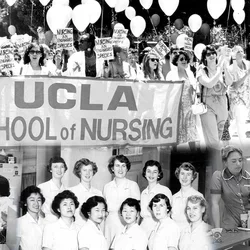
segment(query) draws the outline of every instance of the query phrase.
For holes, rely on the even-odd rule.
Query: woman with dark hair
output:
[[[236,229],[241,226],[240,214],[245,213],[249,210],[250,206],[249,201],[250,189],[249,191],[250,181],[250,175],[244,168],[244,157],[242,152],[240,148],[234,147],[229,145],[221,150],[222,160],[225,168],[221,171],[214,171],[211,181],[211,205],[213,222],[215,227],[218,228],[222,227],[228,230],[231,229]],[[224,209],[222,218],[221,219],[220,203],[221,199],[224,203]]]
[[[180,228],[181,229],[182,229],[188,225],[188,223],[187,218],[185,214],[185,210],[187,199],[189,196],[196,195],[203,197],[203,195],[192,187],[192,184],[194,180],[195,180],[197,176],[197,172],[195,168],[191,163],[185,162],[184,161],[177,169],[176,167],[175,174],[176,178],[179,180],[181,187],[180,191],[179,191],[173,195],[172,211],[171,218],[177,223]]]
[[[185,209],[185,213],[187,217],[189,224],[184,230],[182,230],[179,243],[179,250],[211,250],[213,249],[210,240],[208,236],[208,232],[211,228],[211,226],[210,226],[204,222],[204,218],[206,214],[206,201],[203,197],[195,195],[193,195],[188,197]]]
[[[152,216],[152,214],[148,206],[151,200],[156,194],[160,193],[165,194],[169,199],[171,204],[172,202],[172,193],[169,188],[160,184],[159,182],[163,177],[163,173],[161,165],[158,161],[152,160],[150,160],[145,163],[142,173],[142,176],[147,180],[148,184],[147,188],[142,191],[141,196],[141,215],[142,219],[141,226],[144,230],[148,237],[157,222],[156,221]]]
[[[142,69],[144,76],[144,80],[164,80],[159,63],[159,59],[156,54],[153,53],[149,51],[144,57],[142,63]]]
[[[82,158],[76,162],[74,166],[73,173],[80,179],[80,183],[77,185],[70,188],[68,189],[70,190],[76,195],[80,204],[84,203],[89,198],[93,196],[102,196],[102,192],[91,185],[91,183],[93,176],[97,173],[98,169],[96,163],[93,162],[86,158]],[[75,215],[75,222],[80,225],[82,226],[84,223],[86,219],[82,217],[80,213],[80,209],[77,209]]]
[[[148,238],[145,232],[144,231],[137,223],[140,216],[140,212],[141,210],[139,201],[135,199],[131,198],[127,198],[122,204],[120,208],[120,213],[125,223],[125,226],[123,230],[120,234],[116,236],[113,243],[111,247],[112,250],[146,250],[147,248]]]
[[[41,250],[42,246],[42,237],[44,226],[44,220],[40,216],[41,207],[45,200],[39,188],[35,186],[29,186],[21,192],[20,202],[20,206],[24,215],[17,219],[17,246],[21,246],[21,249],[30,250]]]
[[[172,61],[173,65],[178,67],[173,68],[167,75],[166,80],[177,81],[184,81],[182,96],[180,106],[180,113],[179,130],[177,142],[179,143],[194,142],[197,138],[196,122],[196,118],[192,111],[193,100],[194,92],[196,88],[196,81],[192,71],[190,70],[189,63],[190,59],[186,51],[180,50],[175,54]]]
[[[44,63],[45,55],[43,46],[35,43],[31,43],[27,48],[24,54],[24,59],[23,57],[24,64],[21,68],[20,71],[20,75],[49,75],[49,71],[45,66],[44,68]]]
[[[105,236],[108,242],[108,246],[110,246],[116,234],[120,233],[123,229],[123,224],[120,215],[119,210],[122,203],[126,198],[134,198],[140,201],[140,191],[137,183],[126,178],[127,172],[130,170],[131,164],[129,160],[126,156],[122,155],[116,155],[110,160],[108,167],[109,171],[114,175],[114,179],[110,182],[105,185],[103,193],[107,203],[108,207],[109,214],[105,222]]]
[[[225,123],[228,117],[227,100],[226,96],[227,86],[230,86],[233,82],[230,74],[228,71],[225,59],[225,56],[221,55],[217,60],[217,53],[213,45],[207,45],[205,49],[202,51],[201,62],[202,65],[197,72],[197,81],[201,84],[202,94],[202,100],[207,106],[207,112],[200,115],[204,138],[207,147],[220,148],[220,141],[223,131]]]
[[[149,240],[148,246],[149,250],[177,250],[178,248],[178,244],[180,236],[180,230],[178,226],[170,217],[171,208],[172,208],[169,200],[167,196],[163,194],[156,194],[152,199],[149,204],[149,207],[153,213],[153,214],[157,221],[157,226],[156,224],[155,228],[151,233]]]
[[[56,195],[52,203],[52,209],[59,219],[56,221],[46,225],[44,229],[43,235],[42,250],[78,250],[77,235],[80,229],[74,222],[74,218],[75,210],[79,207],[79,203],[76,196],[70,190],[66,190]]]
[[[51,209],[51,205],[54,198],[57,194],[65,190],[66,189],[62,183],[62,179],[67,169],[67,166],[63,158],[59,157],[60,156],[56,156],[52,158],[51,158],[48,166],[47,167],[47,171],[51,173],[52,174],[52,178],[48,181],[40,184],[38,186],[43,194],[46,200],[42,207],[42,210],[45,215],[45,218],[46,222],[52,222],[56,220],[57,220],[57,216],[55,215]]]
[[[109,249],[106,240],[100,227],[101,222],[102,223],[106,216],[107,210],[107,205],[103,197],[98,196],[94,196],[89,198],[86,202],[82,204],[81,211],[84,216],[88,219],[87,221],[81,229],[78,234],[78,240],[79,250],[107,250]]]

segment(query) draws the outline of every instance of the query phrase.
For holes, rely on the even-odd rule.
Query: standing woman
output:
[[[122,155],[117,155],[112,158],[108,166],[109,171],[114,175],[114,179],[110,182],[105,185],[103,194],[106,200],[108,206],[108,210],[109,214],[105,222],[105,236],[108,242],[108,246],[110,246],[116,234],[119,234],[123,228],[123,224],[120,215],[119,210],[122,203],[126,198],[134,198],[140,201],[140,191],[137,183],[126,178],[126,173],[130,170],[131,164],[129,160],[126,156]]]
[[[171,208],[170,202],[167,196],[163,194],[158,194],[153,197],[154,198],[150,201],[149,206],[153,213],[157,221],[157,224],[152,232],[150,236],[148,245],[149,249],[150,250],[175,250],[179,249],[177,248],[180,236],[180,231],[178,226],[170,217]]]
[[[74,166],[73,173],[80,179],[80,183],[77,185],[70,188],[68,189],[70,190],[76,195],[80,204],[83,204],[89,198],[93,196],[102,196],[102,192],[96,188],[92,187],[91,183],[93,176],[97,173],[98,169],[96,163],[93,162],[88,159],[84,158],[82,158],[76,162]],[[80,209],[77,209],[75,215],[75,221],[77,224],[82,226],[86,220],[86,218],[83,218],[81,215]]]
[[[148,208],[149,203],[156,194],[161,193],[166,195],[170,201],[171,204],[172,202],[172,194],[169,188],[160,184],[159,182],[163,177],[163,173],[162,168],[159,162],[154,160],[150,160],[146,162],[142,172],[142,176],[148,181],[148,185],[147,188],[142,191],[141,196],[141,215],[142,219],[141,226],[144,230],[146,233],[148,237],[155,226],[157,222],[156,221],[152,216],[151,210]]]
[[[48,181],[40,184],[38,186],[41,190],[42,193],[45,198],[45,202],[42,207],[42,210],[45,215],[45,219],[47,223],[52,222],[57,220],[57,216],[52,212],[51,205],[54,198],[57,194],[65,190],[65,188],[62,182],[62,179],[67,169],[67,166],[63,158],[57,156],[52,158],[51,158],[48,166],[47,167],[47,171],[51,173],[52,174],[52,178]]]
[[[201,121],[205,142],[208,147],[216,148],[220,147],[220,141],[223,131],[225,123],[228,117],[227,102],[226,93],[228,85],[229,87],[232,83],[232,78],[225,64],[225,60],[222,55],[218,60],[217,64],[217,53],[213,45],[207,45],[205,49],[202,52],[201,61],[202,65],[197,72],[197,77],[198,81],[202,86],[202,98],[203,102],[207,105],[207,112],[201,115]]]
[[[31,43],[27,48],[24,54],[23,60],[24,64],[20,69],[20,75],[49,75],[49,70],[44,66],[44,62],[45,56],[44,49],[42,45],[39,45],[35,43]]]
[[[185,213],[185,209],[188,197],[194,195],[198,195],[202,197],[203,197],[203,195],[192,187],[192,182],[196,179],[197,175],[196,169],[195,168],[191,163],[185,162],[184,161],[175,171],[175,175],[179,181],[181,186],[181,188],[178,192],[173,195],[172,212],[171,218],[177,223],[180,228],[181,229],[182,229],[188,225],[188,221]]]
[[[75,210],[79,207],[79,203],[76,196],[70,190],[66,190],[56,195],[52,203],[52,208],[54,212],[59,218],[58,220],[52,223],[46,225],[44,229],[43,236],[42,250],[78,250],[77,235],[80,229],[74,222],[74,218]]]
[[[45,200],[39,188],[35,186],[29,186],[21,192],[20,203],[21,207],[24,215],[17,219],[17,246],[20,246],[22,250],[41,250],[42,246],[42,237],[44,226],[44,220],[40,216],[41,207]]]
[[[231,146],[227,146],[221,150],[222,160],[225,168],[221,171],[214,171],[211,181],[211,200],[212,216],[215,228],[221,227],[227,229],[233,229],[241,226],[240,214],[245,213],[249,210],[249,197],[250,175],[244,168],[244,158],[241,149]],[[220,217],[221,213],[219,204],[221,199],[223,200],[225,208],[224,209],[222,218]]]
[[[196,117],[197,116],[193,115],[191,107],[193,103],[193,95],[196,88],[196,81],[193,72],[190,70],[189,63],[190,60],[187,52],[181,50],[175,54],[172,61],[173,65],[178,67],[173,68],[167,75],[166,80],[177,81],[184,81],[184,83],[181,101],[180,110],[179,135],[178,133],[178,143],[184,143],[194,141],[197,139],[196,121]]]

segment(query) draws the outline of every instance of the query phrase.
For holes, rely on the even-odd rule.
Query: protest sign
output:
[[[97,59],[101,59],[110,60],[114,59],[113,47],[112,42],[112,38],[110,37],[106,37],[108,38],[96,38],[95,41],[95,50]]]
[[[62,29],[58,29],[57,32],[57,49],[65,49],[72,50],[73,48],[73,28],[66,28]]]
[[[184,40],[184,50],[191,50],[189,51],[193,50],[193,38],[191,37],[185,37]]]
[[[113,45],[117,46],[121,46],[123,43],[123,42],[127,36],[128,30],[129,29],[118,28],[114,28],[113,32],[112,41]]]
[[[150,52],[151,53],[156,54],[156,57],[157,55],[159,59],[163,59],[168,52],[169,54],[170,49],[167,47],[163,41],[159,41],[156,45]]]
[[[6,48],[4,49],[0,49],[0,69],[3,71],[7,70],[7,71],[12,69],[15,66],[14,61],[13,49],[11,48]]]

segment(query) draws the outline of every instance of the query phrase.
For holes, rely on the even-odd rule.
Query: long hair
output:
[[[154,54],[149,52],[149,53],[144,55],[142,62],[143,66],[142,67],[145,79],[146,78],[150,77],[150,68],[149,64],[150,56],[154,55]],[[157,80],[161,80],[160,73],[159,64],[159,62],[157,66],[154,70],[155,75]],[[155,57],[157,58],[156,54]]]

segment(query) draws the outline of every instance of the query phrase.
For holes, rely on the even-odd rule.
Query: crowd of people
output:
[[[207,205],[203,195],[191,186],[197,175],[196,169],[192,164],[185,162],[176,169],[175,173],[181,185],[180,191],[173,195],[169,188],[159,183],[163,176],[163,170],[160,163],[154,160],[148,160],[142,170],[142,176],[147,180],[148,186],[141,193],[137,183],[127,178],[127,174],[131,167],[129,159],[123,155],[115,155],[109,162],[108,169],[114,177],[112,181],[105,184],[103,192],[93,187],[91,183],[93,176],[97,173],[98,169],[95,163],[85,158],[79,160],[74,164],[73,173],[80,179],[80,183],[72,187],[65,187],[62,183],[62,179],[66,171],[69,171],[63,158],[55,157],[51,159],[47,169],[53,175],[50,180],[37,186],[28,186],[21,193],[20,201],[22,212],[22,216],[18,218],[17,231],[18,246],[25,250],[79,250],[106,250],[110,249],[117,250],[164,250],[189,250],[212,249],[208,233],[211,228],[204,220],[207,209]]]

